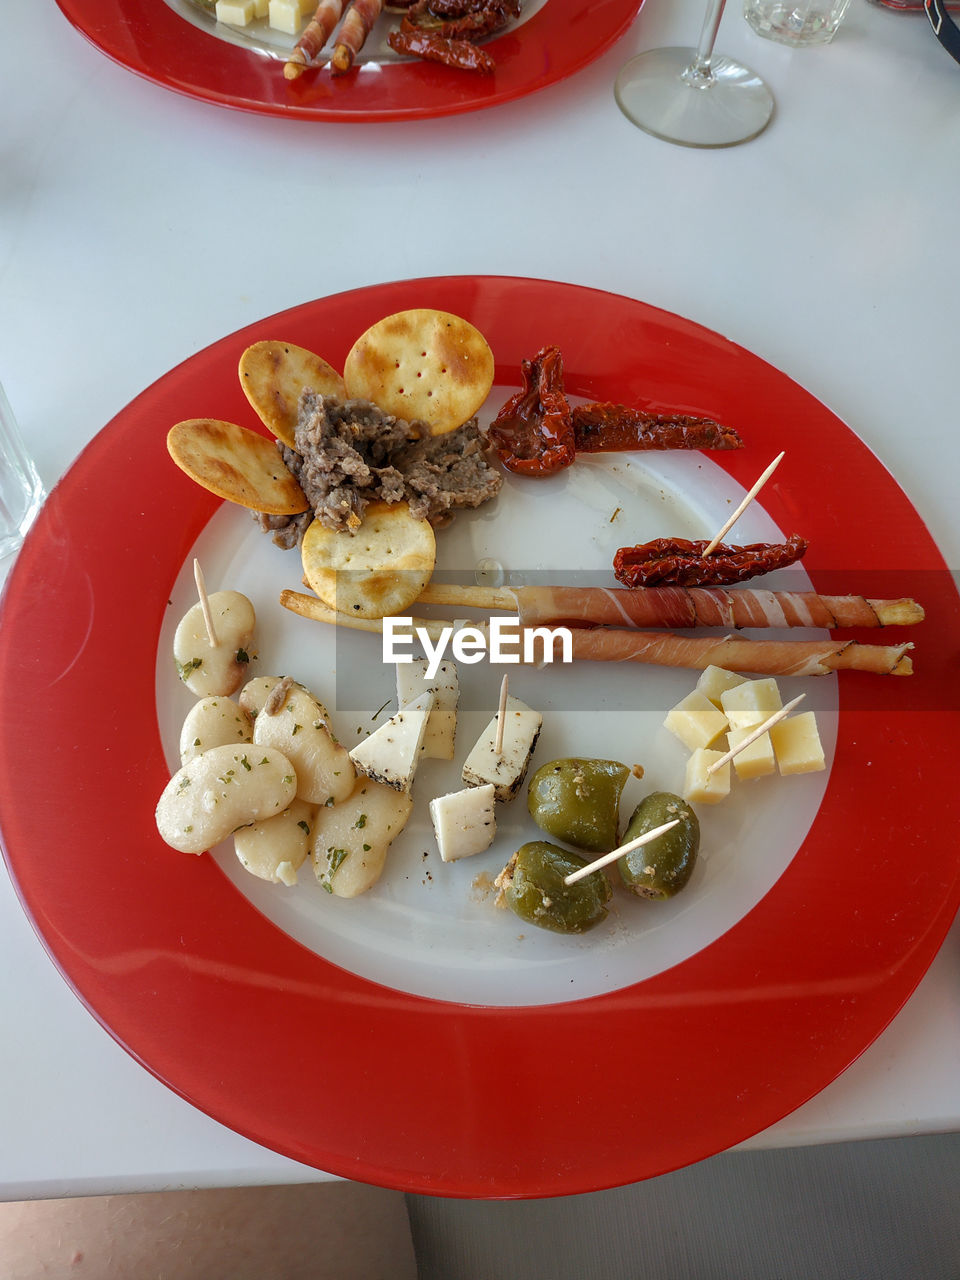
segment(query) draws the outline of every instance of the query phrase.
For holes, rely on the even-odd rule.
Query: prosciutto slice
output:
[[[861,644],[854,641],[752,641],[740,638],[694,638],[662,632],[625,631],[599,628],[571,630],[573,660],[631,662],[697,669],[712,665],[728,670],[763,675],[815,676],[841,669],[859,670],[879,674],[912,675],[911,644],[885,646]]]
[[[331,60],[331,69],[333,74],[338,75],[344,74],[352,68],[360,51],[382,10],[384,0],[353,0],[343,23]]]
[[[333,32],[343,13],[343,0],[321,0],[312,18],[304,30],[284,67],[284,77],[289,80],[299,77],[321,52]]]
[[[831,629],[856,627],[863,628],[913,624],[923,620],[924,611],[913,599],[876,600],[857,595],[825,596],[812,592],[790,592],[745,588],[740,589],[663,587],[635,588],[587,588],[548,586],[513,588],[522,625],[567,625],[571,627],[670,628],[721,627],[730,629],[804,627]]]

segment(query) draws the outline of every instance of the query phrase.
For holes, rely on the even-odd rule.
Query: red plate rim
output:
[[[190,24],[161,0],[56,0],[60,9],[75,27],[112,60],[161,87],[223,107],[281,117],[333,122],[379,122],[437,117],[488,108],[525,96],[569,77],[597,58],[631,26],[644,0],[603,0],[585,7],[570,0],[552,0],[519,27],[494,38],[486,46],[498,63],[493,76],[464,73],[422,61],[383,63],[374,76],[367,73],[337,78],[322,70],[287,82],[280,61],[227,42]]]
[[[98,434],[50,495],[9,576],[0,610],[0,775],[19,780],[0,800],[5,859],[25,909],[64,978],[111,1035],[151,1072],[198,1108],[247,1137],[296,1160],[352,1179],[433,1195],[498,1198],[575,1194],[638,1181],[717,1153],[769,1126],[830,1083],[887,1025],[927,970],[960,903],[959,861],[951,843],[929,838],[958,815],[947,755],[929,748],[956,727],[953,637],[960,621],[957,590],[924,524],[893,478],[854,433],[814,397],[764,361],[706,328],[633,299],[552,280],[462,276],[392,282],[315,300],[248,326],[189,358],[142,393]],[[690,959],[635,986],[569,1004],[515,1008],[465,1006],[398,993],[340,970],[290,939],[257,912],[210,860],[172,856],[153,828],[153,806],[168,777],[156,722],[154,657],[169,590],[216,503],[168,462],[164,436],[174,420],[206,414],[254,424],[235,373],[239,353],[257,338],[283,337],[341,363],[354,337],[386,313],[415,306],[436,306],[471,318],[492,342],[500,382],[516,383],[520,361],[549,337],[564,351],[570,393],[709,413],[740,428],[749,446],[740,453],[715,455],[745,488],[779,449],[792,442],[789,477],[768,484],[764,505],[782,528],[801,528],[812,541],[806,564],[816,587],[840,570],[852,581],[869,572],[872,594],[917,594],[928,612],[917,634],[917,674],[901,679],[840,673],[837,756],[823,804],[802,847],[774,888],[736,926]],[[69,814],[68,839],[60,839],[49,814]]]

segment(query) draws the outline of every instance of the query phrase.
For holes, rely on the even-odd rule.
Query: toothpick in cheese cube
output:
[[[722,800],[730,793],[730,766],[729,761],[712,774],[708,772],[710,766],[721,759],[724,753],[706,748],[697,748],[688,759],[682,798],[692,803],[713,804]]]
[[[702,691],[694,689],[669,711],[663,725],[691,750],[707,746],[729,727],[726,715],[716,707]]]
[[[814,712],[809,711],[785,719],[770,728],[769,732],[781,776],[825,770],[825,757],[817,726]]]
[[[434,694],[428,690],[418,698],[400,709],[391,719],[351,750],[349,754],[357,771],[400,792],[409,793],[421,754],[421,747],[428,719],[434,703]]]
[[[481,852],[490,846],[496,835],[495,792],[493,784],[485,784],[445,795],[431,800],[429,807],[442,862],[451,862]]]
[[[772,677],[755,680],[748,680],[721,693],[721,706],[732,728],[754,727],[783,707],[779,689],[776,682]]]
[[[293,35],[298,35],[302,22],[301,6],[298,0],[269,0],[268,13],[268,24],[271,28]]]
[[[496,799],[502,802],[508,801],[515,797],[523,782],[541,730],[542,716],[517,698],[509,694],[506,702],[502,749],[498,755],[495,749],[498,716],[492,718],[469,754],[463,766],[462,779],[466,785],[481,785],[490,783],[494,786]]]
[[[746,682],[746,678],[738,673],[721,668],[711,664],[704,668],[697,682],[696,688],[706,696],[717,708],[721,708],[721,694],[725,691]]]
[[[252,21],[255,15],[255,9],[254,0],[217,0],[215,8],[215,14],[218,21],[231,25],[240,26],[246,26]]]
[[[444,661],[439,665],[436,675],[430,680],[426,675],[428,663],[426,658],[415,658],[410,663],[396,663],[398,708],[414,700],[427,690],[434,692],[434,706],[429,718],[421,749],[423,756],[433,759],[450,760],[454,758],[459,685],[456,667],[452,661]]]
[[[739,780],[750,780],[776,773],[776,765],[774,752],[769,732],[765,732],[753,742],[739,751],[732,761]],[[763,720],[758,717],[753,726],[743,726],[731,729],[727,736],[729,749],[737,748]]]

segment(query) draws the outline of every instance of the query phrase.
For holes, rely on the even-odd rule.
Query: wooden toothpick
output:
[[[707,775],[712,774],[759,738],[771,727],[783,719],[805,698],[806,694],[802,693],[795,698],[759,725],[739,743],[707,768]]]
[[[195,558],[193,563],[194,573],[201,609],[211,649],[218,646],[218,640],[209,604],[203,573],[198,559]]]
[[[502,752],[508,685],[508,677],[505,673],[502,679],[497,717],[497,727],[494,748],[495,754],[499,756]]]
[[[680,819],[674,819],[651,830],[607,854],[603,855],[595,861],[565,877],[563,883],[568,886],[584,878],[593,872],[617,860],[625,854],[648,843],[678,825]]]
[[[783,450],[764,471],[726,522],[707,546],[702,553],[704,557],[709,556],[740,517],[748,506],[753,500],[773,473],[785,455]]]

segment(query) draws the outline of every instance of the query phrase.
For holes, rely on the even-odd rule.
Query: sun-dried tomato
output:
[[[561,353],[556,346],[545,347],[531,360],[522,361],[521,366],[524,388],[506,402],[489,428],[489,436],[503,465],[509,470],[524,475],[542,475],[554,473],[572,464],[575,457],[575,442],[571,408],[563,391],[563,365]]]
[[[794,533],[782,544],[761,543],[738,546],[720,543],[709,556],[702,555],[710,540],[659,539],[633,547],[621,548],[616,552],[613,563],[615,577],[626,587],[640,587],[669,584],[685,587],[731,585],[788,565],[800,559],[808,548],[807,540]]]
[[[738,449],[743,447],[742,439],[736,431],[709,418],[678,414],[657,414],[610,403],[595,402],[576,407],[572,412],[577,452],[603,452],[645,450],[698,449],[717,450]]]

